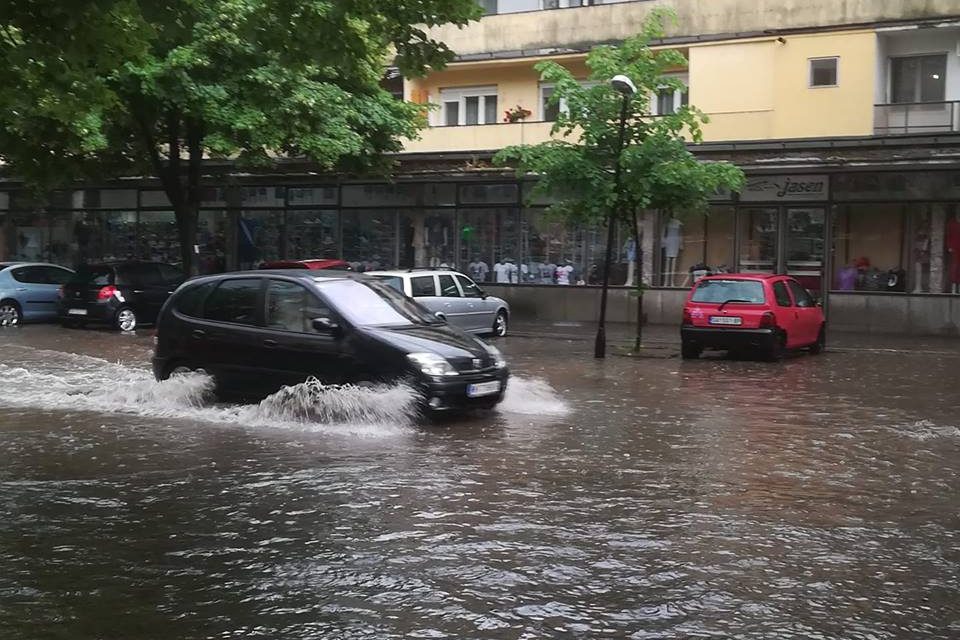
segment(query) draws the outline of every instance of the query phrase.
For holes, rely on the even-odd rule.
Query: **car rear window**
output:
[[[114,276],[113,270],[110,266],[96,265],[85,265],[79,267],[69,282],[77,284],[94,285],[99,286],[113,284]]]
[[[713,303],[736,302],[754,304],[761,304],[765,302],[762,282],[751,280],[722,279],[724,280],[701,280],[697,285],[691,300],[694,302]]]
[[[399,292],[404,294],[403,286],[403,282],[401,277],[395,276],[374,276],[375,278]]]

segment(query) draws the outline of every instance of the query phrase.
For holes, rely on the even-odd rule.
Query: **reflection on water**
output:
[[[960,496],[960,423],[955,414],[960,359],[845,353],[770,363],[613,358],[598,364],[589,357],[589,344],[556,350],[556,342],[508,340],[503,345],[517,373],[499,412],[438,426],[419,427],[406,410],[405,388],[335,392],[311,385],[250,407],[210,404],[202,375],[157,385],[142,367],[114,364],[108,346],[102,359],[0,344],[0,452],[0,637],[207,638],[709,638],[952,639],[960,637]]]

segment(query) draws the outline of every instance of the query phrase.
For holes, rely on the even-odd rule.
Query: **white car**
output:
[[[509,305],[502,299],[487,295],[475,282],[465,275],[448,269],[408,269],[410,270],[371,271],[364,274],[381,279],[385,283],[412,298],[435,314],[440,314],[451,324],[475,334],[491,334],[498,337],[506,336],[510,314]]]

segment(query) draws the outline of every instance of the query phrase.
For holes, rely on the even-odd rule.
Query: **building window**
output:
[[[839,58],[835,57],[827,58],[814,58],[809,60],[809,85],[811,88],[822,87],[834,87],[838,86],[838,72]]]
[[[442,89],[440,93],[442,106],[442,120],[443,126],[489,124],[497,122],[498,106],[497,88],[494,86],[451,89]]]
[[[689,104],[689,93],[687,87],[688,79],[688,75],[668,76],[675,77],[683,82],[685,89],[681,90],[670,87],[665,87],[660,89],[651,101],[651,115],[667,115],[675,113],[681,108]]]
[[[894,58],[890,58],[890,98],[892,103],[937,102],[945,100],[946,74],[946,54]]]
[[[477,0],[477,2],[481,7],[484,11],[484,15],[492,15],[498,13],[498,0]]]
[[[556,121],[560,113],[566,114],[569,110],[568,105],[565,99],[561,99],[557,101],[550,101],[555,91],[555,85],[551,83],[540,83],[540,116],[543,121]],[[580,81],[580,85],[584,88],[590,88],[597,85],[598,81]]]

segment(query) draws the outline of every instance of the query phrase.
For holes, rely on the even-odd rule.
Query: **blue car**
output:
[[[69,281],[73,274],[72,270],[54,264],[23,262],[0,262],[0,326],[16,326],[28,321],[56,320],[58,316],[58,305],[61,287]]]

